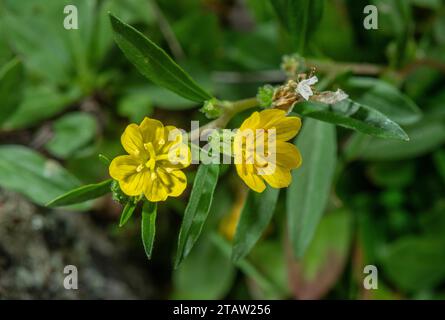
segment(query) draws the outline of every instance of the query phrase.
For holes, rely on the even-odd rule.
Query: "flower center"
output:
[[[169,159],[168,158],[168,154],[165,154],[157,155],[154,148],[153,144],[150,142],[144,144],[144,148],[148,153],[148,159],[145,163],[141,163],[136,169],[137,172],[141,172],[142,170],[147,169],[154,173],[156,165],[156,161]]]

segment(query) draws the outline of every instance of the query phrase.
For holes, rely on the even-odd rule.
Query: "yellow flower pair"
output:
[[[190,150],[180,134],[175,134],[171,140],[172,133],[179,130],[172,126],[165,126],[159,121],[149,118],[145,118],[140,125],[130,124],[124,132],[121,138],[122,144],[128,155],[116,157],[111,163],[109,169],[111,177],[119,182],[120,187],[124,193],[130,196],[139,196],[143,194],[151,202],[165,201],[169,197],[177,197],[185,190],[187,183],[186,175],[180,170],[190,166],[191,156]],[[243,123],[234,137],[233,150],[237,172],[243,181],[254,191],[261,192],[266,188],[265,182],[275,188],[287,187],[291,181],[290,170],[301,166],[301,156],[297,148],[287,141],[293,138],[298,132],[302,124],[298,117],[287,117],[284,111],[276,109],[270,109],[259,112],[255,112],[247,119]],[[267,153],[269,149],[275,149],[276,153],[273,164],[262,154],[256,154],[253,146],[259,147]],[[247,129],[254,132],[259,128],[264,133],[253,137],[253,145],[245,143],[244,134]],[[268,134],[273,131],[275,147],[268,146]],[[265,170],[272,165],[273,170]]]

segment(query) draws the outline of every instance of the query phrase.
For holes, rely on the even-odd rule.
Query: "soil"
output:
[[[155,297],[155,292],[150,274],[147,270],[146,262],[130,256],[125,246],[110,235],[109,227],[101,225],[88,213],[71,212],[64,210],[51,210],[33,205],[23,197],[12,192],[8,192],[0,189],[0,299],[149,299]],[[78,271],[78,290],[67,290],[64,286],[64,280],[67,275],[63,272],[66,265],[75,265]]]

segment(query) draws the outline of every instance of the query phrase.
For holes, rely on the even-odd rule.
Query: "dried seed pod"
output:
[[[293,80],[289,80],[286,84],[278,88],[275,92],[273,98],[273,105],[272,103],[273,108],[280,109],[285,111],[290,112],[293,105],[300,100],[300,98],[296,90],[298,83]]]
[[[327,104],[334,104],[348,98],[348,96],[343,90],[339,89],[335,92],[331,91],[327,91],[316,94],[312,96],[311,100],[321,102]]]

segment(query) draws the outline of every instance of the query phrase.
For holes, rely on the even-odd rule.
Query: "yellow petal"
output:
[[[290,169],[281,167],[282,166],[276,166],[273,174],[267,175],[261,175],[262,179],[263,177],[269,185],[274,188],[284,188],[289,186],[291,182],[292,178],[291,176]]]
[[[169,196],[176,197],[182,194],[185,189],[187,185],[187,180],[185,175],[182,171],[178,170],[170,171],[163,168],[157,168],[156,173],[151,175],[150,179],[150,183],[147,183],[144,192],[145,197],[150,201],[153,202],[165,201]]]
[[[245,182],[248,187],[255,191],[260,193],[264,191],[266,187],[266,186],[263,180],[254,172],[253,165],[251,164],[235,164],[237,172],[240,178]]]
[[[276,132],[276,139],[282,141],[287,141],[291,139],[297,135],[301,128],[301,119],[297,117],[287,117],[285,118],[280,120],[273,124],[275,126]]]
[[[282,110],[278,109],[267,109],[265,110],[264,110],[259,113],[260,119],[260,126],[263,127],[267,127],[267,124],[274,121],[278,119],[281,119],[286,117],[286,112]]]
[[[175,170],[171,172],[171,176],[173,183],[169,196],[176,197],[182,194],[186,188],[187,184],[187,179],[185,173],[180,170]]]
[[[183,134],[186,132],[173,126],[166,126],[164,131],[164,135],[162,139],[162,144],[158,143],[159,147],[157,153],[160,154],[167,154],[174,151],[174,149],[176,149],[184,144],[185,145],[183,142],[184,139]]]
[[[144,119],[139,126],[139,129],[144,143],[148,143],[151,142],[155,146],[155,150],[157,150],[156,146],[157,146],[160,141],[164,138],[164,127],[163,125],[160,121],[146,117]]]
[[[167,191],[165,187],[159,179],[157,176],[154,180],[153,178],[150,183],[146,184],[146,189],[144,190],[144,194],[147,199],[152,202],[155,202],[164,201],[167,199],[168,195]]]
[[[178,169],[182,169],[188,167],[191,163],[191,152],[189,146],[182,143],[171,147],[173,148],[168,151],[167,158],[164,160],[160,160],[159,163],[160,166],[166,168]]]
[[[165,145],[167,148],[169,144],[178,143],[182,143],[183,141],[183,131],[179,129],[174,126],[166,126],[164,131],[164,135]]]
[[[246,128],[238,130],[234,138],[233,145],[233,153],[235,161],[235,164],[248,163],[252,164],[253,162],[255,151],[256,133],[254,128],[244,127]]]
[[[300,167],[302,163],[302,158],[300,153],[297,147],[289,142],[277,141],[276,148],[276,164],[285,168],[294,169]]]
[[[148,170],[145,170],[131,175],[122,180],[119,180],[119,184],[121,189],[126,195],[133,196],[138,196],[142,194],[149,180],[149,176],[150,174]]]
[[[239,129],[241,131],[247,129],[255,129],[259,126],[260,122],[260,116],[259,112],[255,112],[243,122]]]
[[[286,141],[291,139],[296,136],[299,131],[301,127],[301,119],[298,117],[286,117],[286,113],[282,110],[276,109],[270,109],[260,112],[260,127],[266,130],[272,129],[276,130],[276,140]]]
[[[122,156],[119,156],[113,159],[109,167],[109,173],[112,178],[116,180],[121,180],[126,178],[131,175],[135,174],[138,171],[136,170],[140,163],[137,159],[131,156],[126,155]]]
[[[138,126],[135,124],[131,124],[126,127],[126,128],[124,132],[121,137],[121,141],[122,145],[126,151],[130,154],[135,156],[139,156],[144,149],[142,136]]]

